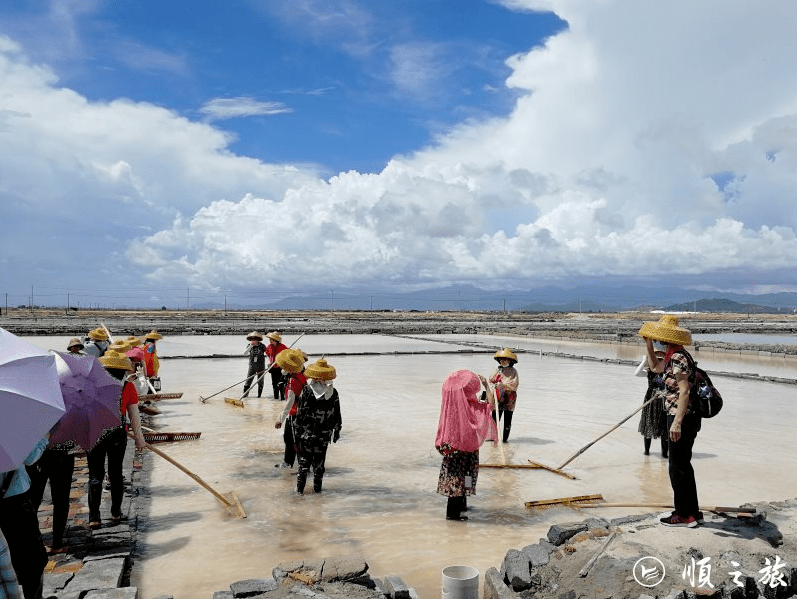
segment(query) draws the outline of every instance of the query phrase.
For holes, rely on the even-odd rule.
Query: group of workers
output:
[[[298,461],[296,492],[304,495],[307,478],[312,469],[314,493],[321,493],[329,442],[338,442],[342,426],[339,396],[334,384],[337,372],[323,357],[306,367],[308,356],[302,350],[285,347],[278,331],[267,332],[268,345],[263,344],[264,336],[255,330],[247,336],[249,365],[243,396],[255,385],[261,398],[266,373],[270,374],[274,399],[286,401],[274,428],[283,429],[284,459],[278,467],[289,469]],[[485,441],[499,442],[498,422],[503,421],[502,442],[509,441],[519,382],[516,354],[506,347],[493,355],[498,368],[487,378],[464,369],[454,372],[445,378],[435,447],[443,457],[436,492],[448,497],[446,519],[467,521],[467,496],[474,495],[479,467],[479,449]],[[0,474],[0,588],[14,578],[8,594],[33,599],[40,598],[46,554],[39,531],[37,514],[46,482],[50,482],[53,505],[53,552],[62,549],[76,451],[74,444],[51,445],[43,438],[18,470]],[[646,366],[652,381],[646,400],[655,394],[660,404],[649,418],[659,423],[660,413],[666,416],[666,442],[661,451],[668,459],[675,509],[662,523],[669,526],[696,527],[702,520],[691,459],[692,449],[701,421],[690,401],[691,361],[683,345],[691,344],[691,332],[679,326],[676,316],[665,316],[655,323],[644,323],[639,332],[646,342]],[[105,431],[98,442],[86,453],[89,470],[89,528],[101,527],[100,506],[107,459],[111,495],[110,520],[116,524],[126,518],[121,511],[123,492],[122,466],[129,426],[137,448],[145,447],[138,407],[138,396],[154,391],[152,383],[159,373],[156,343],[162,337],[155,329],[141,339],[133,336],[111,342],[106,329],[93,329],[84,340],[70,339],[67,350],[72,355],[95,356],[121,387],[119,425]]]
[[[693,445],[701,425],[701,419],[690,390],[694,375],[694,361],[684,346],[691,345],[691,332],[679,326],[677,316],[665,315],[656,322],[645,322],[638,332],[645,342],[646,355],[639,370],[648,369],[650,384],[645,398],[647,411],[642,417],[639,430],[646,437],[645,454],[649,453],[650,437],[662,435],[662,455],[669,460],[669,477],[673,493],[674,511],[660,520],[663,525],[694,528],[703,522],[703,514],[699,508],[694,470],[691,463]],[[467,496],[474,494],[479,467],[479,449],[486,440],[497,443],[496,410],[504,419],[503,441],[507,442],[516,398],[517,374],[513,368],[518,359],[508,348],[494,354],[500,368],[488,379],[467,370],[459,370],[448,376],[442,386],[442,400],[435,446],[443,457],[436,492],[448,497],[446,518],[450,520],[468,520],[462,513],[467,510]]]
[[[249,357],[248,373],[244,386],[243,397],[247,397],[250,389],[257,383],[258,397],[262,396],[266,371],[270,374],[274,399],[286,401],[285,405],[275,424],[276,429],[284,428],[283,439],[285,446],[283,461],[277,467],[289,469],[298,461],[296,492],[304,495],[308,474],[313,470],[313,491],[320,494],[322,488],[328,444],[338,442],[342,426],[339,396],[333,382],[337,375],[336,370],[323,357],[307,367],[308,356],[303,351],[286,347],[282,342],[281,334],[277,331],[267,332],[268,345],[263,345],[264,335],[254,330],[247,337],[249,344],[245,352]]]
[[[43,571],[47,561],[47,554],[39,528],[38,511],[46,486],[49,481],[53,508],[51,552],[58,553],[64,550],[63,538],[69,513],[71,488],[76,454],[85,450],[89,473],[88,495],[89,527],[95,529],[102,526],[100,508],[107,464],[107,471],[111,497],[110,518],[112,525],[127,520],[121,509],[124,489],[123,464],[129,429],[138,449],[145,447],[138,406],[138,395],[150,392],[159,367],[155,343],[162,337],[155,329],[141,338],[129,337],[111,342],[107,330],[95,329],[88,333],[83,341],[77,338],[69,339],[64,360],[90,356],[96,358],[120,387],[119,417],[118,424],[104,430],[92,448],[80,448],[74,442],[50,443],[50,434],[39,441],[20,467],[13,471],[0,473],[0,589],[6,597],[42,598]]]

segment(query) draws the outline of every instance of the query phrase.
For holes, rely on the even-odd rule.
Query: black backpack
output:
[[[709,376],[702,368],[698,367],[696,363],[688,352],[684,350],[682,353],[686,358],[692,373],[689,378],[690,388],[690,408],[692,412],[704,418],[711,418],[720,412],[723,406],[723,400],[720,393],[713,384]]]

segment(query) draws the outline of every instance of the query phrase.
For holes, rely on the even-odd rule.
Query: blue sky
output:
[[[567,25],[550,12],[516,12],[487,1],[418,0],[396,3],[237,1],[223,2],[94,2],[10,2],[0,9],[4,21],[13,23],[5,33],[21,41],[32,60],[45,62],[56,69],[61,83],[93,101],[109,101],[120,97],[165,107],[190,119],[206,121],[234,135],[229,150],[267,162],[314,165],[327,176],[343,171],[380,172],[392,156],[411,152],[430,143],[435,135],[464,120],[509,114],[517,94],[502,85],[511,70],[503,63],[511,55],[525,51]],[[46,30],[59,27],[61,47],[53,46]],[[44,28],[35,27],[36,22],[48,22]]]
[[[40,298],[79,297],[84,304],[178,304],[187,292],[206,301],[340,289],[392,292],[462,284],[512,291],[601,280],[622,284],[700,284],[704,289],[746,292],[797,290],[793,256],[797,250],[796,180],[797,77],[789,61],[797,46],[790,24],[797,18],[797,5],[770,1],[729,5],[724,1],[610,2],[583,0],[408,1],[394,4],[343,0],[285,2],[240,0],[223,3],[14,0],[0,4],[0,291],[9,294],[12,304],[25,303],[33,286]]]

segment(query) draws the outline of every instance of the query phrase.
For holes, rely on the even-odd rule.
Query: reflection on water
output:
[[[603,508],[575,511],[571,508],[525,509],[525,501],[599,493],[609,502],[668,502],[671,498],[667,468],[655,440],[649,456],[644,456],[636,416],[584,452],[565,469],[578,478],[571,480],[543,470],[482,468],[467,523],[445,521],[445,498],[435,493],[440,459],[433,446],[439,412],[440,386],[450,372],[464,367],[488,375],[495,363],[489,355],[447,354],[419,355],[357,355],[329,358],[337,370],[343,420],[342,438],[329,449],[323,494],[295,495],[295,476],[273,466],[281,461],[282,436],[272,427],[283,404],[270,399],[250,399],[243,410],[222,402],[223,393],[203,404],[197,400],[245,377],[246,359],[163,360],[161,373],[165,391],[183,391],[183,399],[159,402],[163,414],[154,421],[165,430],[203,432],[200,440],[161,446],[169,455],[190,468],[220,492],[236,490],[248,514],[247,520],[228,519],[214,497],[172,466],[153,454],[150,485],[151,509],[139,539],[140,555],[134,566],[132,582],[144,597],[167,592],[180,599],[225,589],[235,580],[270,576],[271,569],[284,560],[356,553],[364,555],[374,576],[399,575],[425,598],[438,597],[441,569],[452,564],[469,564],[483,571],[499,566],[507,550],[535,543],[555,523],[595,516],[616,517],[639,509]],[[523,464],[529,459],[556,467],[640,406],[647,383],[628,366],[527,354],[519,356],[520,391],[510,442],[501,448],[483,447],[481,462]],[[726,403],[718,418],[705,422],[695,446],[695,466],[701,503],[709,506],[792,498],[797,480],[797,461],[791,442],[797,414],[796,387],[722,377],[717,380]],[[425,350],[442,344],[414,340],[348,335],[303,338],[298,345],[314,358],[325,352],[361,351],[371,343],[388,348]],[[551,345],[526,339],[482,337],[481,342],[550,350]],[[220,344],[212,337],[183,337],[178,340],[193,352]],[[603,351],[637,357],[638,349],[606,345]],[[592,344],[569,344],[566,352],[602,349]]]

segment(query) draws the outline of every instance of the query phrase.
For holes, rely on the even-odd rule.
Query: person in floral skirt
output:
[[[461,521],[468,519],[461,513],[467,510],[467,496],[475,493],[479,462],[479,448],[485,440],[497,441],[497,427],[491,415],[491,407],[487,399],[487,381],[469,370],[459,370],[448,376],[443,384],[441,408],[435,447],[443,457],[437,488],[438,493],[448,497],[446,519]]]

